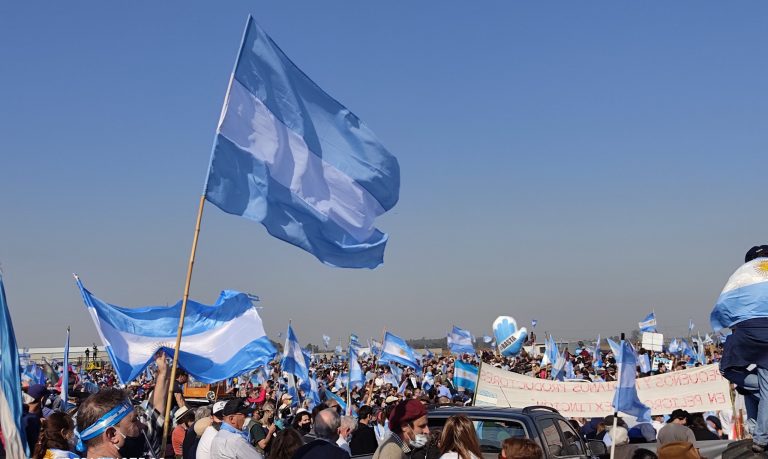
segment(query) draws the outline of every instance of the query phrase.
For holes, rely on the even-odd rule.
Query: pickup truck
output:
[[[451,406],[433,407],[428,410],[428,423],[431,433],[441,430],[448,418],[455,415],[465,415],[473,422],[484,459],[498,459],[501,443],[507,438],[514,437],[532,439],[542,448],[544,459],[581,459],[594,458],[607,459],[611,454],[601,440],[584,441],[570,423],[554,408],[543,406],[532,406],[524,408],[506,408],[471,406],[465,407]],[[699,450],[704,458],[715,459],[730,457],[749,457],[750,440],[735,442],[724,440],[696,441],[694,445]],[[627,445],[619,448],[643,448],[653,451],[659,446],[655,443]],[[371,458],[372,455],[354,456],[355,459]]]
[[[444,406],[432,408],[428,411],[428,421],[431,432],[442,429],[447,419],[455,415],[464,415],[473,421],[484,459],[498,459],[501,443],[509,437],[529,438],[538,443],[542,450],[546,459],[563,458],[575,458],[584,459],[606,455],[605,444],[601,441],[584,442],[569,422],[554,409],[543,406],[533,406],[520,409],[514,408]],[[362,459],[370,456],[354,456]]]

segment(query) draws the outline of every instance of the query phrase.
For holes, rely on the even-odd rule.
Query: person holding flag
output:
[[[733,332],[726,340],[720,364],[720,369],[726,379],[732,382],[745,397],[748,419],[754,422],[752,450],[757,453],[764,453],[768,444],[768,245],[753,246],[745,255],[745,263],[735,271],[726,284],[710,316],[710,322],[715,333],[724,328],[730,328]]]

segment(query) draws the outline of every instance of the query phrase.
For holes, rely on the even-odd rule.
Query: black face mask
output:
[[[311,429],[311,425],[312,424],[308,423],[307,424],[299,426],[299,431],[304,435],[306,435],[310,433]]]
[[[145,457],[145,444],[143,436],[140,433],[139,436],[133,437],[126,437],[125,440],[124,445],[118,450],[120,457],[128,458],[135,457]]]

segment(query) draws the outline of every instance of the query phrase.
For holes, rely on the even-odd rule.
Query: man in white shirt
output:
[[[350,416],[342,416],[341,419],[341,423],[338,431],[339,433],[339,437],[336,442],[338,446],[344,450],[351,455],[351,450],[349,444],[350,439],[351,441],[352,433],[357,429],[357,421],[354,417]]]
[[[227,401],[222,411],[222,421],[221,428],[213,439],[211,446],[211,459],[263,459],[263,456],[252,446],[248,440],[248,434],[242,430],[246,417],[252,410],[247,404],[243,398],[236,398]]]
[[[213,405],[211,418],[213,423],[205,429],[198,443],[198,446],[196,452],[196,459],[211,459],[211,447],[213,440],[220,428],[222,421],[222,412],[226,404],[226,401],[218,401]]]

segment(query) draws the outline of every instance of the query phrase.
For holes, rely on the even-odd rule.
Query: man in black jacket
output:
[[[374,430],[370,423],[372,419],[372,408],[367,405],[362,405],[358,411],[358,426],[352,435],[350,446],[352,455],[372,454],[376,451],[378,444]]]

